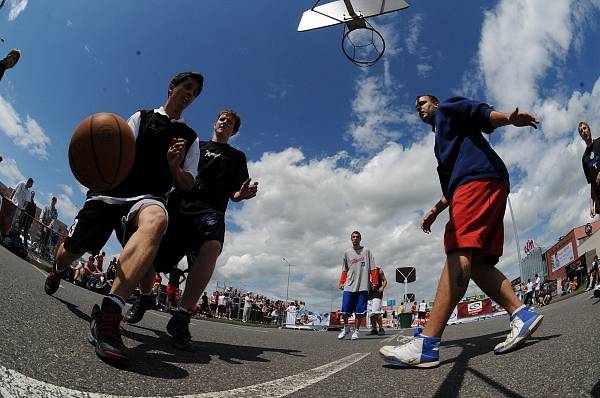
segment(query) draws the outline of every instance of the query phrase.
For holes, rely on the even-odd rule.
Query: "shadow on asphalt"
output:
[[[128,325],[128,329],[122,330],[122,335],[126,337],[139,342],[140,344],[130,349],[130,358],[131,362],[130,371],[152,377],[171,379],[183,378],[188,376],[187,372],[174,364],[209,364],[213,356],[230,364],[241,365],[245,362],[270,362],[269,360],[261,357],[264,353],[271,352],[300,357],[304,357],[299,350],[233,345],[221,343],[192,341],[194,352],[189,352],[178,350],[172,347],[170,342],[171,338],[166,332],[134,325]],[[156,336],[135,332],[131,328],[142,330],[155,334]]]
[[[440,362],[440,366],[447,364],[452,364],[453,366],[443,382],[433,396],[438,398],[445,397],[458,397],[460,393],[461,388],[466,372],[470,372],[484,382],[494,389],[503,396],[520,398],[524,396],[515,392],[499,383],[488,376],[469,366],[469,359],[482,355],[487,355],[494,356],[493,351],[496,344],[504,340],[507,332],[497,332],[492,334],[450,341],[441,344],[442,347],[458,347],[462,348],[462,352],[455,358],[450,358]],[[525,342],[521,348],[513,353],[508,353],[503,355],[517,355],[529,346],[536,344],[542,341],[548,340],[560,337],[560,335],[553,335],[541,337],[531,337]],[[395,367],[388,365],[383,366],[393,368]]]
[[[122,335],[141,344],[129,349],[130,357],[130,366],[126,370],[152,377],[166,379],[182,379],[188,377],[190,373],[174,364],[209,364],[213,355],[230,364],[241,365],[245,362],[269,362],[269,360],[261,357],[264,353],[271,352],[300,357],[304,357],[299,350],[295,350],[234,345],[210,342],[200,342],[194,341],[194,352],[186,352],[173,348],[170,342],[171,338],[166,332],[134,325],[128,325],[127,329],[122,328]],[[87,323],[91,322],[91,316],[80,310],[78,306],[54,296],[51,296],[65,305],[73,314]],[[134,332],[131,328],[152,332],[155,336]]]
[[[461,353],[455,358],[446,360],[440,363],[443,364],[450,363],[454,365],[433,397],[457,397],[460,392],[460,388],[464,379],[465,373],[468,371],[493,388],[503,395],[509,397],[523,397],[523,396],[511,390],[475,369],[469,366],[469,359],[482,355],[494,355],[493,350],[496,344],[504,340],[507,332],[498,332],[496,333],[464,339],[451,341],[441,346],[457,346],[463,349]],[[519,355],[518,353],[530,346],[538,343],[542,341],[553,339],[561,335],[552,335],[550,336],[538,337],[534,336],[529,338],[517,352],[513,353],[508,353],[503,355]]]
[[[88,314],[80,310],[78,306],[74,304],[55,296],[50,296],[55,299],[59,301],[66,306],[69,311],[70,311],[79,318],[87,322],[87,323],[91,322],[91,316]],[[91,309],[90,307],[90,311],[91,313]]]

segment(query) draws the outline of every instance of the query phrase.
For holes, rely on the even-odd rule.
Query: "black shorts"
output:
[[[79,212],[69,230],[68,235],[64,242],[64,249],[71,253],[76,254],[88,252],[97,256],[110,237],[114,230],[117,238],[123,246],[134,231],[132,228],[126,228],[127,221],[133,219],[136,209],[131,210],[135,206],[138,210],[147,204],[160,204],[166,212],[166,209],[160,198],[145,198],[138,201],[126,202],[122,204],[109,204],[99,200],[90,200],[86,201],[83,207]]]
[[[154,262],[156,272],[168,272],[178,264],[184,256],[189,256],[188,261],[192,263],[201,245],[205,242],[215,240],[223,244],[225,231],[224,215],[216,212],[197,215],[184,215],[180,213],[171,212],[167,232],[163,238]]]
[[[64,242],[64,248],[69,252],[75,254],[89,252],[94,255],[98,254],[110,237],[113,231],[117,231],[117,237],[122,236],[122,218],[127,215],[133,203],[114,205],[116,204],[108,204],[98,200],[85,201],[86,202],[75,218],[74,222],[69,229],[68,235]]]

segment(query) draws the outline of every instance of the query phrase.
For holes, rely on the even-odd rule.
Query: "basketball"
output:
[[[132,130],[124,119],[114,113],[96,113],[83,120],[75,130],[72,136],[69,147],[69,162],[73,175],[81,184],[94,191],[104,191],[113,188],[122,182],[130,172],[134,164],[136,148],[136,142]]]

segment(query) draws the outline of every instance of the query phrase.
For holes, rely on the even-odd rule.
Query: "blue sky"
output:
[[[500,129],[491,140],[511,170],[512,199],[522,244],[530,237],[548,245],[573,227],[587,222],[587,190],[579,162],[584,148],[575,131],[578,120],[589,120],[593,131],[600,131],[600,44],[597,40],[600,0],[547,2],[540,0],[423,2],[411,1],[409,9],[370,20],[386,38],[387,52],[376,66],[359,69],[344,57],[340,48],[342,26],[302,33],[295,32],[302,13],[315,3],[307,0],[245,2],[218,0],[164,2],[159,0],[34,2],[25,0],[8,0],[0,12],[0,53],[19,46],[22,60],[0,80],[0,152],[6,160],[0,164],[0,179],[11,186],[26,176],[34,177],[38,203],[46,203],[52,194],[58,195],[61,220],[69,225],[85,196],[70,172],[66,153],[72,130],[85,116],[105,110],[127,117],[138,109],[163,105],[169,79],[176,72],[195,69],[205,75],[205,89],[184,115],[201,139],[209,139],[215,114],[224,107],[238,110],[242,117],[242,129],[232,143],[248,155],[250,174],[260,182],[259,195],[251,201],[230,207],[225,247],[214,279],[284,298],[288,272],[283,256],[294,265],[290,295],[305,299],[317,309],[328,309],[339,271],[342,252],[350,245],[350,232],[357,228],[391,279],[396,266],[416,265],[419,279],[411,288],[419,297],[432,299],[443,261],[442,234],[446,217],[439,218],[430,236],[418,231],[419,218],[440,196],[430,133],[414,114],[414,96],[427,91],[444,98],[459,94],[485,100],[505,112],[517,105],[538,115],[542,121],[540,131]],[[518,275],[510,218],[506,218],[505,256],[499,266],[510,278]],[[120,251],[113,239],[105,250],[112,255]],[[387,294],[397,296],[402,288],[393,283]]]

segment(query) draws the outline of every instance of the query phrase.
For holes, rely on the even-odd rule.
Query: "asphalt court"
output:
[[[492,355],[494,345],[503,340],[508,330],[508,317],[447,327],[440,351],[442,364],[436,369],[400,369],[386,366],[376,352],[383,344],[394,344],[410,331],[391,331],[385,336],[363,336],[357,341],[337,341],[337,332],[318,332],[272,329],[197,320],[193,320],[190,328],[197,350],[192,354],[172,349],[165,331],[168,315],[150,311],[139,325],[124,325],[123,334],[125,343],[131,350],[132,365],[125,370],[112,367],[99,360],[86,340],[91,307],[101,299],[99,295],[66,283],[52,298],[43,292],[44,273],[0,247],[0,283],[3,300],[0,310],[0,396],[91,396],[102,398],[108,396],[153,397],[187,396],[191,398],[211,396],[295,397],[338,396],[372,393],[374,382],[381,396],[478,396],[600,396],[598,359],[600,355],[598,340],[600,300],[591,298],[588,293],[542,308],[545,320],[534,336],[521,350],[502,356]]]

